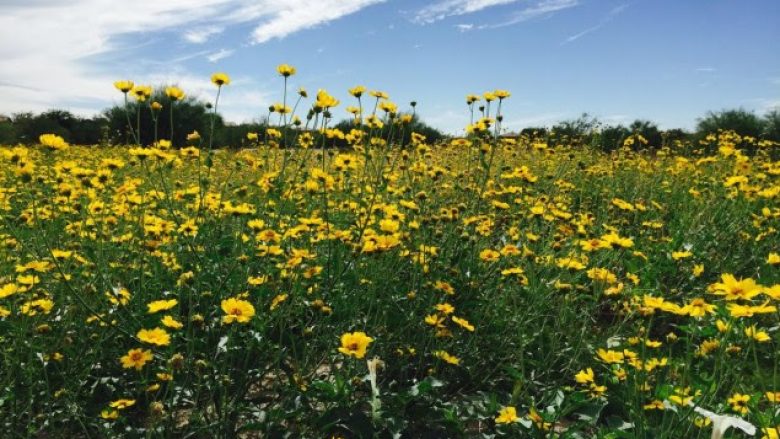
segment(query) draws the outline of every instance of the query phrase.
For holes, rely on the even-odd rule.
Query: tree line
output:
[[[81,117],[64,110],[50,110],[39,114],[19,113],[9,117],[0,117],[0,145],[37,143],[40,134],[57,134],[71,144],[92,145],[117,145],[133,143],[133,135],[128,127],[140,125],[140,144],[152,144],[156,138],[171,140],[174,147],[187,145],[186,135],[195,131],[206,137],[211,131],[212,116],[214,120],[214,146],[240,148],[248,145],[247,133],[265,133],[271,113],[255,121],[237,124],[227,123],[218,113],[213,115],[211,105],[192,97],[176,102],[170,101],[162,91],[165,87],[158,87],[150,101],[162,103],[162,109],[153,112],[147,102],[132,102],[126,106],[114,106],[93,117]],[[695,142],[719,130],[732,130],[744,136],[780,142],[780,111],[774,110],[762,116],[742,108],[708,113],[699,119],[694,131],[679,129],[662,130],[653,121],[637,120],[628,125],[605,124],[587,113],[575,119],[560,122],[550,127],[528,127],[515,134],[544,137],[552,143],[574,141],[608,151],[620,147],[625,139],[634,134],[644,136],[649,147],[660,147],[677,141]],[[411,132],[423,133],[429,142],[437,142],[447,137],[440,131],[426,124],[415,115],[407,127],[399,131],[397,139],[402,144],[408,143]],[[346,133],[354,126],[351,120],[347,119],[330,125]],[[173,124],[170,117],[171,106],[173,110]],[[341,146],[337,138],[334,146]],[[391,129],[388,124],[383,131]],[[302,129],[303,125],[293,129]]]

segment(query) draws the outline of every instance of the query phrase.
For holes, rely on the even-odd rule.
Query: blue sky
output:
[[[693,127],[697,118],[709,110],[740,107],[762,113],[780,105],[780,0],[436,0],[427,2],[406,0],[71,0],[2,0],[0,12],[0,113],[65,108],[79,114],[91,114],[120,101],[121,95],[111,87],[114,80],[128,78],[140,83],[178,83],[190,94],[210,100],[215,91],[207,79],[214,71],[224,71],[234,78],[219,106],[228,120],[239,122],[264,116],[268,105],[281,100],[282,81],[275,73],[276,64],[288,63],[298,67],[290,87],[324,88],[343,100],[337,117],[346,116],[342,108],[352,103],[346,89],[359,84],[385,91],[404,110],[415,99],[421,116],[429,123],[455,134],[469,121],[464,95],[501,88],[513,92],[505,107],[505,126],[512,130],[549,124],[588,112],[609,123],[630,123],[634,118],[652,119],[664,128]]]

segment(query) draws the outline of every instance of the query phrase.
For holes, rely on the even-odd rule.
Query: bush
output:
[[[776,142],[780,142],[780,110],[776,109],[771,111],[764,116],[763,125],[764,123],[763,137],[766,139],[771,140]]]
[[[108,126],[112,136],[112,142],[128,144],[133,143],[133,137],[129,125],[136,129],[140,118],[141,133],[140,144],[145,145],[151,144],[155,141],[154,120],[154,114],[150,107],[151,102],[159,102],[164,107],[156,113],[157,121],[157,129],[156,138],[171,140],[174,147],[180,147],[186,144],[186,136],[194,131],[198,131],[207,142],[211,124],[211,114],[209,105],[192,97],[187,97],[180,101],[173,103],[173,140],[171,138],[170,114],[172,101],[163,93],[166,86],[157,86],[149,101],[143,102],[130,102],[127,107],[121,106],[115,106],[105,111],[104,116],[108,121]],[[223,128],[224,124],[221,116],[217,113],[215,121],[215,141],[218,137],[217,132]]]
[[[729,130],[734,131],[742,136],[761,137],[764,130],[765,122],[754,113],[741,109],[733,109],[731,110],[723,110],[719,112],[709,112],[702,118],[698,120],[697,127],[697,137],[702,138],[711,133],[715,133],[720,130]]]

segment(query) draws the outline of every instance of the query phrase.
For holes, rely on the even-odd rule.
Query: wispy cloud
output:
[[[228,57],[234,53],[234,50],[225,49],[223,48],[216,52],[210,54],[206,57],[209,62],[214,63],[215,63],[220,60]]]
[[[597,24],[567,38],[561,43],[562,45],[566,44],[571,43],[587,35],[600,29],[616,18],[619,15],[628,8],[629,4],[623,4],[616,7],[612,8],[602,20]]]
[[[557,12],[580,5],[579,0],[540,0],[534,4],[514,13],[509,20],[504,21],[497,24],[485,26],[481,26],[481,28],[495,28],[508,26],[528,21],[543,16],[551,15]]]
[[[519,0],[441,0],[417,11],[411,21],[421,24],[426,24],[431,23],[453,16],[458,16],[477,12],[490,7],[518,2]]]
[[[764,113],[776,110],[780,110],[780,98],[776,97],[774,98],[760,98],[750,99],[746,101],[751,107],[755,109],[761,113]]]
[[[383,2],[385,0],[297,0],[299,1],[282,2],[284,6],[267,17],[264,22],[256,27],[252,33],[253,43],[263,43],[275,38],[283,38],[289,34],[323,24],[354,13],[370,5]]]
[[[717,69],[713,67],[698,67],[700,68],[696,68],[696,72],[707,73],[711,73],[716,71]]]
[[[508,19],[492,24],[458,24],[454,26],[460,31],[463,32],[474,30],[491,29],[509,26],[531,20],[540,17],[549,16],[557,12],[577,6],[580,0],[539,0],[520,9],[510,14]],[[423,14],[423,17],[429,17],[420,19],[420,12],[413,21],[420,23],[429,23],[454,15],[463,15],[468,13],[475,12],[488,7],[503,4],[514,3],[516,1],[483,0],[485,1],[449,0],[430,7],[429,8],[439,5],[443,6],[456,3],[463,6],[461,9],[451,9],[449,13],[444,13],[437,15]],[[422,9],[421,13],[426,9]]]
[[[183,38],[190,43],[199,44],[205,43],[211,36],[219,34],[225,30],[222,26],[204,26],[193,29],[188,30],[183,34]]]

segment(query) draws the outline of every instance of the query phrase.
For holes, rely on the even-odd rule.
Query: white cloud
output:
[[[611,9],[608,13],[599,23],[576,34],[570,36],[560,44],[567,44],[575,41],[590,33],[597,31],[610,22],[625,10],[628,6],[628,4],[623,4],[618,6]]]
[[[541,0],[530,6],[529,6],[517,12],[508,20],[494,25],[485,26],[483,27],[494,28],[508,26],[531,20],[538,17],[552,14],[556,12],[574,7],[579,5],[579,0]]]
[[[264,22],[255,28],[252,34],[253,43],[263,43],[275,38],[283,38],[289,34],[312,27],[352,14],[365,7],[385,1],[383,0],[300,0],[293,2],[281,2],[279,9],[267,15]]]
[[[148,81],[144,77],[171,71],[183,59],[155,62],[146,57],[138,57],[139,47],[133,49],[129,45],[153,41],[163,32],[178,33],[185,42],[201,44],[233,24],[256,24],[255,29],[245,38],[252,43],[260,43],[332,21],[384,0],[137,0],[131,2],[118,2],[111,0],[34,1],[0,2],[0,103],[0,113],[23,111],[39,111],[53,107],[100,110],[121,97],[111,84],[114,80],[127,78]],[[209,54],[215,61],[229,55],[227,48],[215,53],[211,50],[198,56]]]
[[[210,54],[206,57],[209,62],[214,63],[230,56],[234,53],[234,50],[225,49],[223,48],[216,52]]]
[[[453,16],[460,16],[477,12],[490,7],[505,5],[521,2],[527,3],[524,7],[508,15],[509,19],[493,24],[484,24],[478,25],[468,24],[455,26],[461,31],[466,31],[474,29],[490,29],[508,26],[527,21],[541,16],[550,15],[556,12],[579,5],[579,0],[537,0],[532,2],[525,0],[442,0],[417,11],[412,19],[413,22],[420,24],[429,24]]]
[[[190,43],[199,44],[205,43],[211,36],[219,34],[223,32],[224,28],[220,26],[205,26],[193,28],[187,31],[183,34],[183,38]]]
[[[711,73],[716,71],[716,69],[712,67],[698,67],[700,68],[696,68],[697,73],[698,72],[705,73]]]
[[[520,0],[441,0],[433,4],[425,7],[416,12],[413,18],[413,21],[420,24],[432,23],[451,16],[457,16],[477,12],[489,7],[514,3]]]

